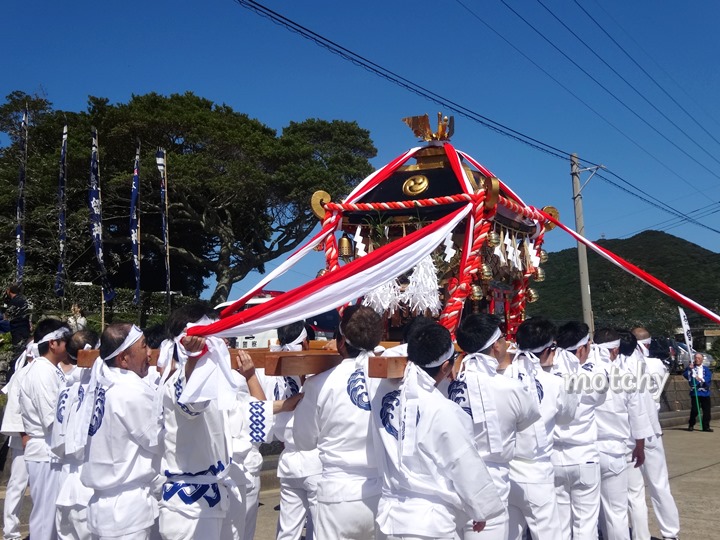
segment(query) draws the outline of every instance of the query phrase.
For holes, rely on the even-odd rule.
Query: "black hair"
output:
[[[193,323],[205,316],[212,318],[216,317],[216,311],[211,308],[207,303],[199,302],[195,302],[176,309],[170,314],[166,322],[166,327],[170,337],[177,337],[182,333],[188,323]]]
[[[619,353],[625,356],[629,356],[633,354],[637,346],[637,338],[633,335],[631,331],[624,329],[616,329],[620,337],[620,342]]]
[[[7,290],[11,293],[17,295],[22,294],[23,288],[22,284],[15,282],[8,286]]]
[[[161,323],[157,323],[142,330],[145,337],[148,348],[154,349],[158,349],[164,340],[170,338],[165,324]]]
[[[53,318],[47,318],[38,322],[33,333],[33,338],[36,344],[37,343],[48,334],[62,328],[66,328],[68,336],[71,332],[69,326],[61,320]],[[45,355],[49,350],[49,342],[50,341],[38,344],[38,351],[41,356]]]
[[[543,317],[532,317],[522,322],[517,329],[516,340],[519,349],[524,350],[532,350],[541,347],[554,340],[557,333],[557,326],[549,320]]]
[[[437,374],[442,366],[427,368],[425,366],[436,361],[450,349],[452,342],[450,333],[446,328],[435,322],[428,324],[424,324],[415,328],[409,337],[408,346],[408,359],[416,364],[433,377]]]
[[[352,356],[357,356],[361,350],[372,351],[379,343],[382,337],[383,330],[381,317],[371,308],[359,305],[353,305],[348,307],[344,310],[340,324],[340,328],[342,328],[342,334],[346,339],[346,346],[348,354]]]
[[[117,348],[121,346],[126,337],[129,335],[132,325],[128,323],[116,323],[108,326],[103,332],[100,341],[101,342],[99,352],[100,356],[104,359],[109,355],[113,353]],[[105,360],[108,367],[114,367],[118,356],[118,355]]]
[[[611,342],[620,339],[620,335],[616,330],[609,328],[602,328],[595,331],[593,339],[595,343],[599,344]]]
[[[456,340],[461,349],[467,353],[485,352],[489,347],[483,350],[479,350],[492,336],[495,331],[500,327],[501,321],[497,316],[485,313],[473,313],[466,317],[462,322],[456,333]]]
[[[300,335],[305,327],[304,321],[297,321],[284,326],[277,329],[278,340],[281,345],[286,345],[296,340]]]
[[[412,332],[421,327],[427,325],[434,324],[435,322],[432,318],[422,315],[418,315],[412,319],[407,323],[403,329],[403,341],[408,344],[409,338]]]
[[[568,347],[572,347],[589,334],[589,327],[586,323],[578,321],[571,321],[559,327],[557,334],[556,340],[559,347],[569,350]]]
[[[69,357],[76,362],[77,362],[78,351],[84,349],[87,344],[92,348],[96,348],[98,341],[98,333],[93,330],[87,329],[77,331],[73,334],[67,344],[67,352]]]

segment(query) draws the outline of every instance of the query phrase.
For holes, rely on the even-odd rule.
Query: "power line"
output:
[[[714,141],[720,145],[720,141],[709,131],[679,102],[638,62],[635,59],[619,42],[615,40],[603,26],[576,0],[573,1],[585,14],[605,35],[609,39],[621,50],[626,57],[632,61],[634,65],[646,75],[655,85],[659,89],[699,127],[706,134]],[[665,72],[668,77],[672,78]],[[640,46],[635,42],[638,47]]]
[[[637,48],[645,54],[661,72],[677,86],[685,95],[687,97],[709,118],[715,122],[715,124],[720,125],[720,123],[700,104],[687,92],[681,84],[650,55],[632,35],[631,33],[624,29],[622,25],[596,1],[595,3],[606,16],[615,23],[615,24]]]
[[[612,97],[630,113],[683,154],[714,177],[720,179],[720,175],[714,172],[699,161],[678,145],[641,116],[601,82],[556,45],[531,23],[513,8],[504,0],[499,1],[504,5],[513,13],[559,53]],[[690,186],[699,192],[699,188],[688,181],[683,180]]]
[[[673,126],[701,150],[719,165],[720,161],[681,127],[670,118],[659,108],[653,103],[629,81],[613,67],[560,18],[541,0],[536,0],[551,16],[579,41],[597,58],[609,69],[626,84],[644,101]]]
[[[505,126],[419,85],[365,58],[252,0],[236,0],[240,5],[305,38],[360,67],[389,81],[417,95],[453,111],[494,131],[566,162],[570,153]],[[662,201],[647,193],[612,171],[606,170],[607,173],[634,189],[636,193],[603,175],[596,174],[615,187],[659,209],[676,217],[683,218],[683,214]],[[684,217],[687,221],[720,234],[720,230],[713,229],[688,217]],[[585,159],[584,162],[596,166],[600,166]]]

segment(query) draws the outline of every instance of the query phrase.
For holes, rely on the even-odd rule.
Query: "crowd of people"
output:
[[[680,518],[670,490],[656,399],[665,380],[663,363],[649,356],[650,333],[642,327],[630,330],[598,329],[591,338],[587,324],[571,322],[559,327],[539,316],[523,321],[510,344],[497,316],[473,313],[463,318],[455,336],[431,318],[417,317],[406,326],[404,343],[384,350],[379,346],[383,333],[383,319],[370,308],[357,305],[344,309],[334,344],[343,361],[336,367],[307,377],[271,376],[254,366],[249,353],[240,350],[234,360],[224,339],[186,335],[189,326],[209,323],[215,314],[200,303],[174,310],[162,330],[144,331],[131,324],[111,324],[99,335],[88,329],[73,330],[64,322],[51,318],[40,320],[10,382],[2,432],[11,436],[12,461],[4,508],[4,538],[19,538],[19,510],[27,484],[31,495],[30,535],[33,540],[60,538],[252,539],[255,535],[261,463],[259,444],[276,439],[285,443],[278,465],[281,498],[276,538],[424,540],[433,539],[587,539],[632,539],[650,539],[645,492],[646,483],[663,538],[678,538]],[[403,378],[369,377],[369,364],[379,355],[408,357]],[[295,351],[309,347],[304,322],[279,328],[276,350]],[[100,349],[92,368],[77,368],[78,353],[85,349]],[[647,374],[648,385],[612,386],[615,379],[637,382]],[[150,349],[160,349],[157,366],[150,366]]]

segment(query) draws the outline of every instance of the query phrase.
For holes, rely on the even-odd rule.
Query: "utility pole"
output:
[[[589,276],[586,247],[582,242],[577,242],[582,307],[583,315],[583,321],[589,326],[591,335],[594,333],[594,324],[591,300]],[[575,224],[576,232],[585,237],[582,198],[581,191],[601,166],[585,169],[582,171],[594,170],[593,174],[581,188],[580,182],[580,170],[577,154],[571,154],[571,171],[575,217]]]

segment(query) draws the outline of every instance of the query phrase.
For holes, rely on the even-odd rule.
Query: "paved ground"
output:
[[[664,437],[672,490],[681,514],[681,538],[720,539],[720,427],[713,433],[705,433],[697,431],[691,433],[679,426],[666,429]],[[272,485],[271,488],[261,492],[257,532],[254,540],[273,540],[280,492]],[[650,514],[651,531],[652,535],[660,535],[651,509]],[[27,517],[30,505],[28,497],[23,519],[25,525],[23,533],[27,533]],[[4,489],[7,471],[4,471],[0,491],[0,498],[4,499]],[[651,508],[650,500],[647,507]]]

